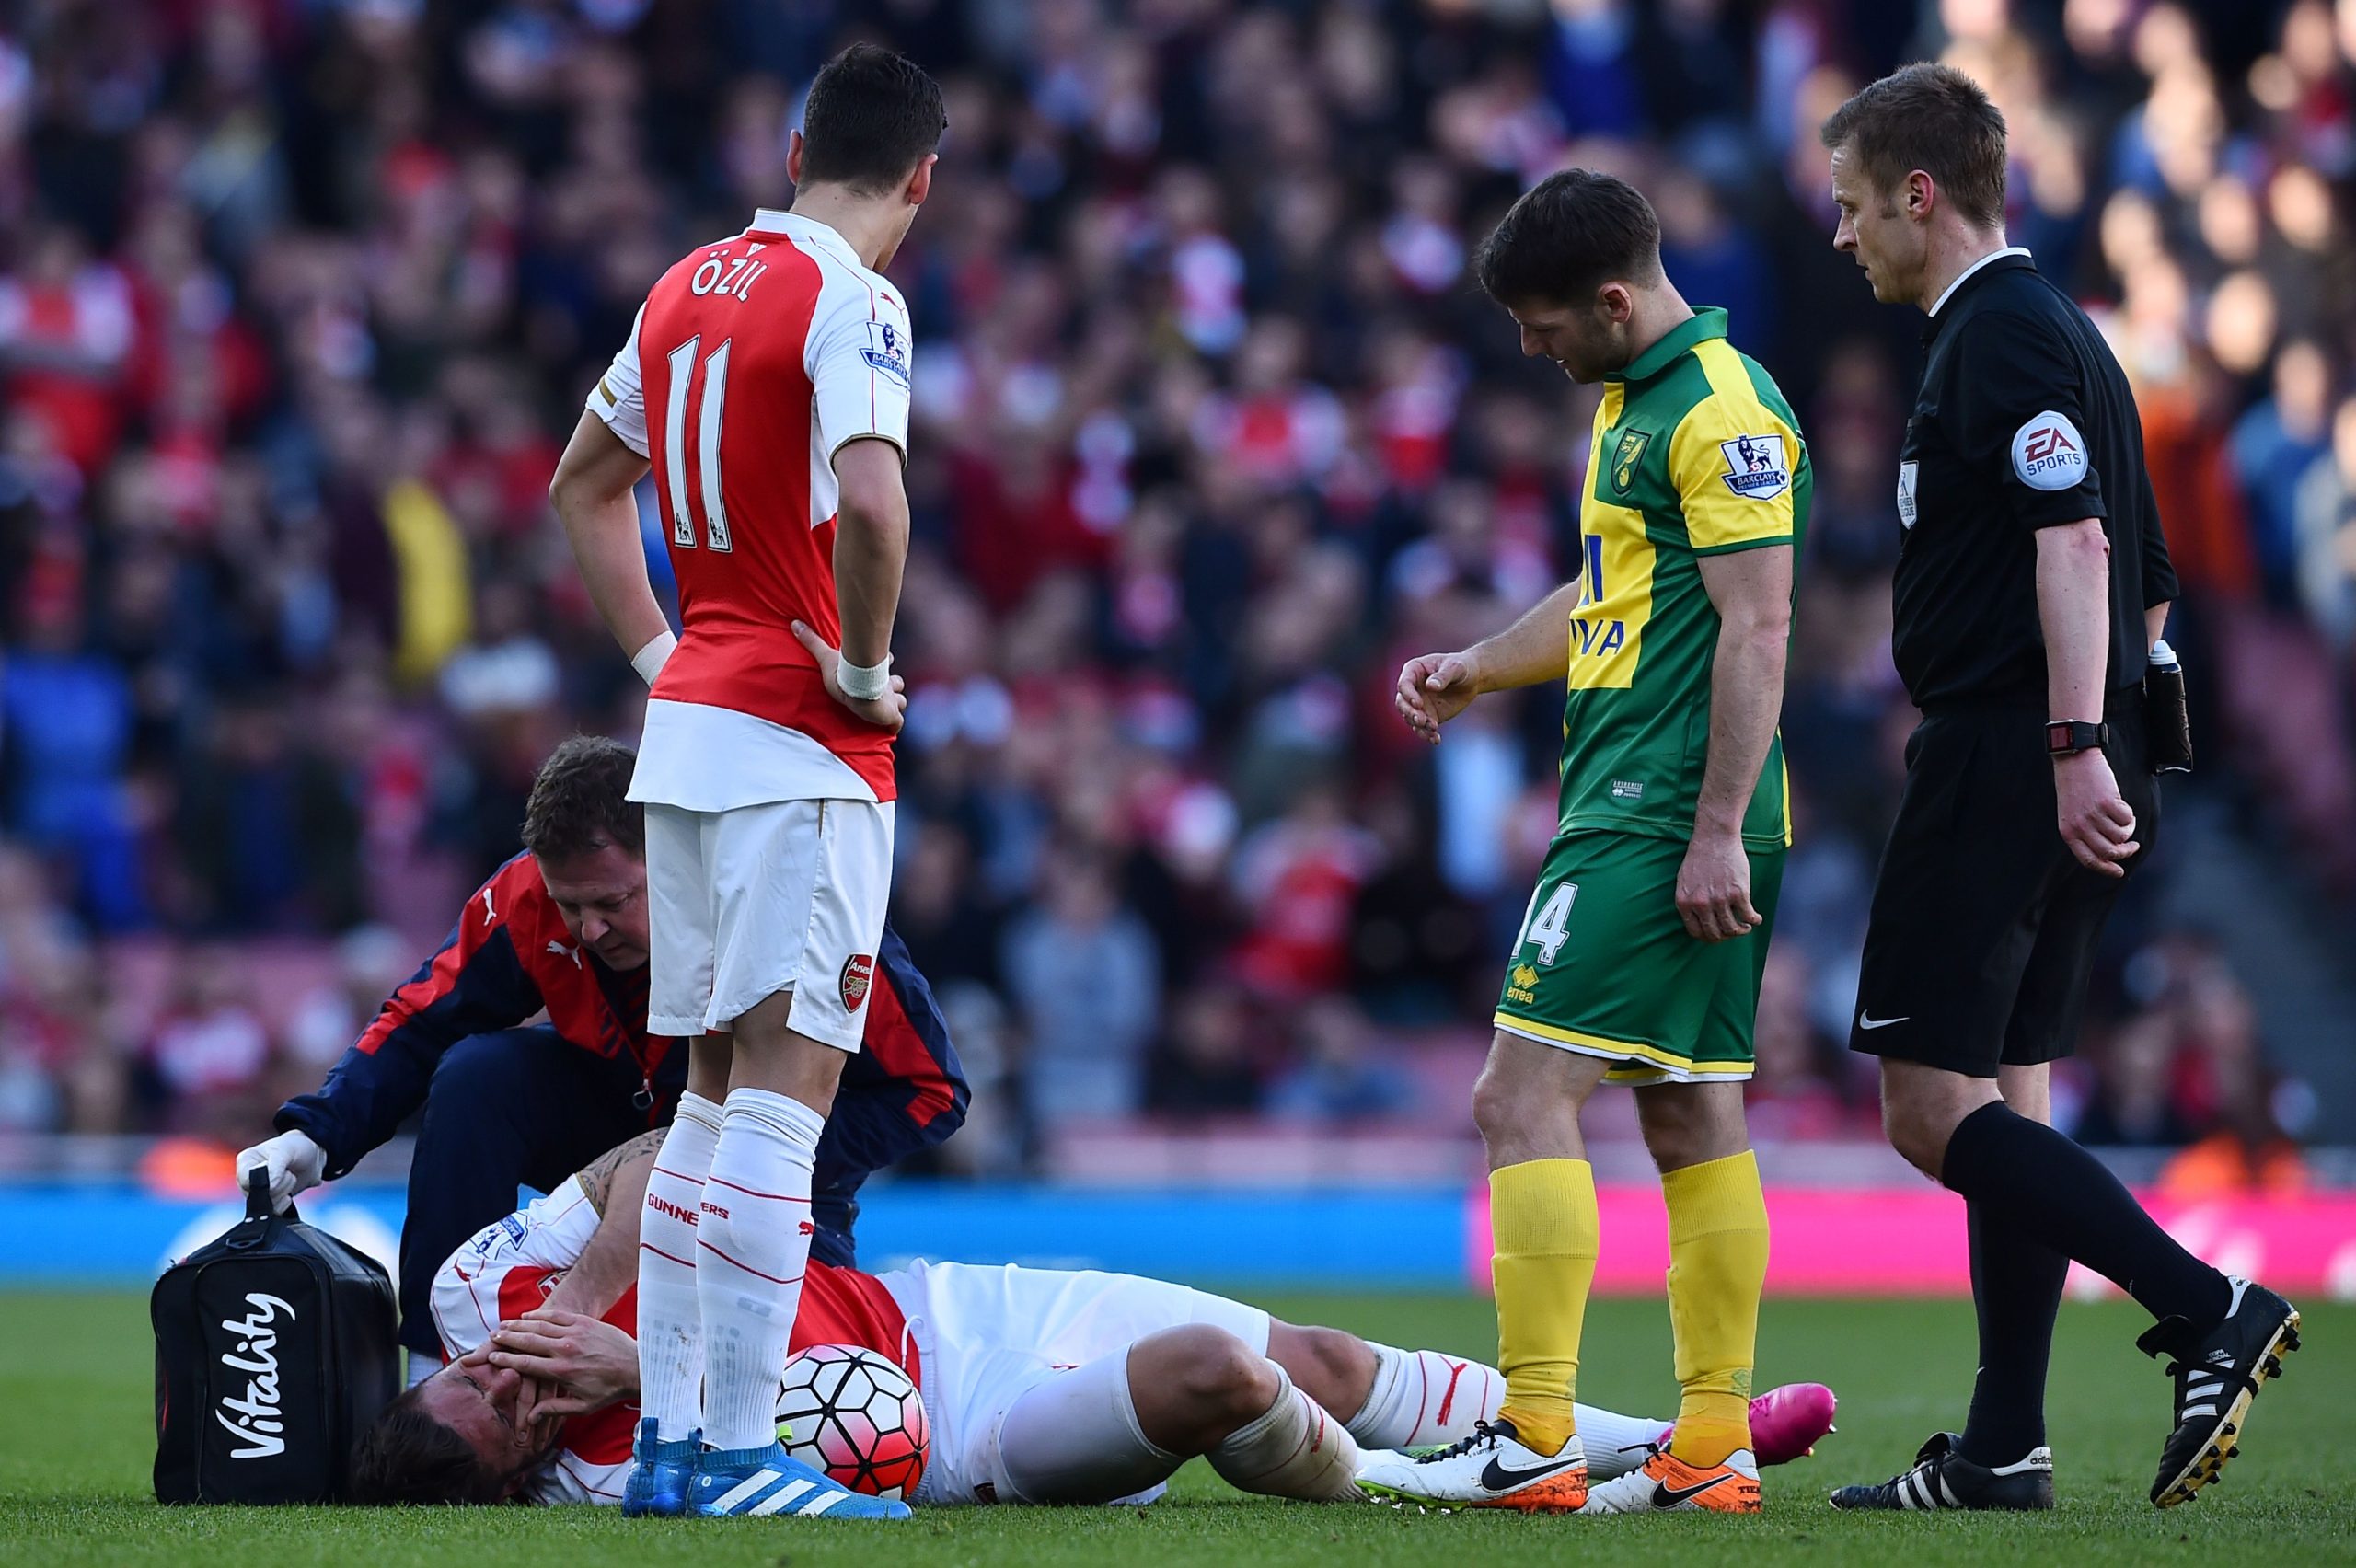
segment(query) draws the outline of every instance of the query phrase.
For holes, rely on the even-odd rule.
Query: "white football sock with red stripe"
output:
[[[1379,1362],[1372,1387],[1363,1407],[1347,1421],[1352,1436],[1366,1448],[1392,1449],[1450,1443],[1472,1434],[1478,1421],[1494,1418],[1506,1397],[1503,1375],[1481,1362],[1428,1350],[1404,1351],[1367,1341]]]
[[[1361,1461],[1359,1447],[1345,1426],[1295,1387],[1281,1366],[1269,1363],[1279,1379],[1279,1393],[1267,1412],[1228,1436],[1207,1457],[1213,1469],[1230,1483],[1247,1493],[1313,1501],[1360,1501],[1355,1483]]]
[[[761,1090],[735,1089],[729,1094],[701,1202],[696,1272],[704,1342],[703,1432],[707,1446],[726,1451],[762,1447],[776,1440],[777,1403],[812,1238],[810,1194],[815,1150],[826,1122],[818,1113],[786,1096]]]
[[[1352,1435],[1367,1449],[1397,1449],[1451,1443],[1471,1435],[1476,1422],[1494,1419],[1506,1398],[1503,1374],[1482,1363],[1427,1350],[1410,1352],[1367,1341],[1379,1364],[1368,1401],[1347,1424]],[[1634,1417],[1581,1403],[1575,1406],[1576,1426],[1587,1454],[1591,1480],[1605,1480],[1639,1467],[1656,1447],[1666,1446],[1673,1423],[1658,1418]]]
[[[722,1125],[722,1107],[699,1095],[684,1094],[650,1173],[641,1219],[637,1304],[642,1413],[656,1420],[658,1439],[668,1442],[687,1439],[700,1424],[703,1367],[701,1313],[696,1274],[698,1220],[702,1191]]]

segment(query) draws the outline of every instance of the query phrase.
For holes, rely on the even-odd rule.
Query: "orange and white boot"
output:
[[[1526,1513],[1558,1514],[1577,1512],[1590,1496],[1584,1447],[1575,1435],[1553,1455],[1541,1453],[1523,1443],[1510,1420],[1479,1422],[1472,1435],[1450,1445],[1421,1450],[1371,1452],[1365,1456],[1357,1482],[1360,1492],[1378,1501],[1447,1512],[1461,1509],[1508,1509]]]
[[[1703,1510],[1741,1514],[1760,1514],[1762,1505],[1757,1463],[1751,1452],[1739,1449],[1717,1465],[1697,1466],[1685,1462],[1664,1448],[1651,1456],[1641,1467],[1589,1489],[1582,1514],[1590,1515]]]

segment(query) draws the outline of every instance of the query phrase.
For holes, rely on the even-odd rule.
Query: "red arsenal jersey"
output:
[[[484,1229],[444,1263],[434,1281],[431,1306],[446,1360],[455,1360],[487,1342],[501,1321],[540,1307],[594,1236],[599,1218],[577,1179],[569,1179],[554,1192]],[[878,1276],[853,1269],[835,1268],[813,1259],[806,1271],[790,1348],[796,1353],[815,1344],[861,1345],[899,1365],[920,1388],[923,1371],[901,1309]],[[556,1456],[528,1489],[542,1503],[612,1503],[619,1500],[629,1464],[631,1437],[641,1416],[637,1401],[623,1401],[564,1423]],[[634,1284],[603,1318],[636,1337]]]
[[[745,233],[699,248],[674,265],[652,289],[627,343],[586,401],[625,444],[647,457],[681,602],[682,639],[653,686],[632,799],[705,812],[786,799],[895,799],[891,732],[862,721],[828,696],[817,667],[789,628],[799,619],[832,645],[841,641],[832,566],[838,490],[832,460],[848,442],[880,437],[906,452],[911,331],[898,291],[867,267],[832,227],[766,208]]]

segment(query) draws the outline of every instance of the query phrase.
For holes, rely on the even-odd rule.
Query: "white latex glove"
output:
[[[237,1154],[237,1173],[241,1192],[246,1187],[249,1172],[258,1168],[267,1170],[272,1209],[283,1213],[296,1194],[321,1183],[328,1160],[325,1149],[302,1131],[287,1131]]]

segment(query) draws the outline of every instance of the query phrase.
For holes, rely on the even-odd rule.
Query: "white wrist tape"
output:
[[[838,664],[837,679],[844,697],[859,701],[874,700],[886,695],[890,688],[890,672],[893,661],[888,653],[884,660],[875,666],[858,666],[844,658]]]
[[[667,629],[647,643],[632,656],[631,664],[650,687],[677,644],[677,637]]]

